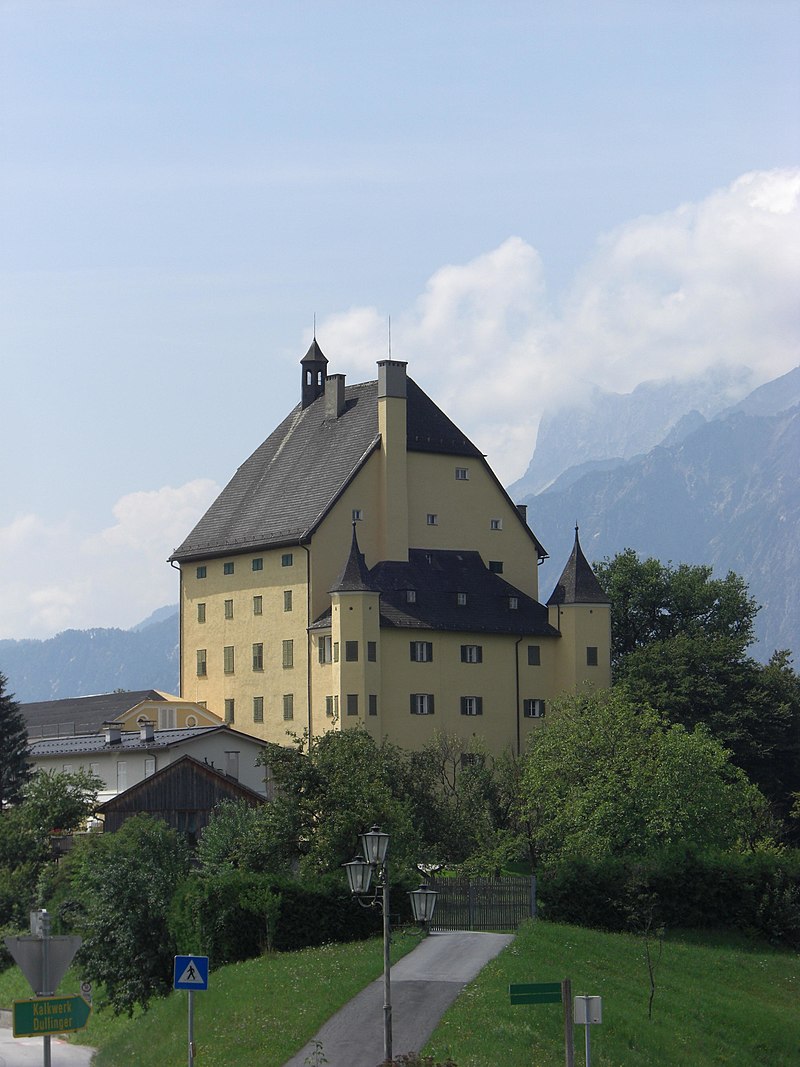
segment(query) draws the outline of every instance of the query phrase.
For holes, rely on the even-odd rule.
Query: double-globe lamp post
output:
[[[362,854],[345,864],[351,892],[364,907],[377,904],[381,907],[383,923],[383,945],[384,967],[383,973],[384,995],[383,1013],[384,1031],[384,1060],[388,1065],[393,1059],[392,1043],[391,965],[390,960],[390,894],[387,859],[389,835],[375,825],[359,837]],[[435,906],[437,893],[424,884],[409,893],[414,919],[424,925],[431,920]],[[370,896],[370,886],[373,874],[377,875],[375,888]]]

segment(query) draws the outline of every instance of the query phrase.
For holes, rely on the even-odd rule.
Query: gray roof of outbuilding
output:
[[[575,531],[575,539],[572,551],[563,571],[549,599],[547,604],[575,604],[579,603],[598,604],[607,604],[611,601],[604,591],[586,558],[580,545],[577,525]]]
[[[120,731],[120,741],[112,743],[106,741],[105,732],[65,737],[49,738],[34,741],[29,744],[29,755],[34,759],[47,756],[78,755],[115,751],[148,750],[166,748],[183,743],[200,741],[212,734],[224,731],[231,735],[240,736],[256,743],[262,743],[259,739],[232,730],[227,726],[223,724],[217,726],[155,730],[152,741],[142,741],[139,731]]]
[[[377,381],[346,386],[344,412],[337,418],[328,417],[324,395],[304,409],[299,404],[242,465],[194,529],[173,554],[171,560],[187,561],[306,541],[380,442],[377,420]],[[407,448],[411,451],[427,451],[483,458],[481,452],[411,379],[407,380]]]
[[[145,700],[162,700],[168,695],[152,689],[143,691],[128,691],[56,700],[24,703],[20,707],[30,737],[54,734],[89,734],[99,729],[104,722],[112,720]]]
[[[546,608],[487,568],[478,552],[472,551],[411,549],[408,562],[381,561],[369,571],[369,586],[380,593],[380,625],[386,627],[479,633],[503,633],[523,635],[559,636],[558,631],[549,624]],[[323,629],[331,625],[331,612],[326,610],[315,622],[312,628]],[[466,593],[466,605],[458,605],[457,593]],[[407,601],[408,590],[414,590],[416,598],[412,604]],[[509,608],[510,597],[517,597],[517,609]]]

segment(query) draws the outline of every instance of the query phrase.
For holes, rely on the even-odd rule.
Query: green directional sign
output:
[[[86,1026],[91,1012],[91,1007],[82,996],[66,996],[45,997],[13,1002],[13,1037],[42,1036],[70,1032],[82,1029]]]
[[[562,1003],[562,987],[560,982],[551,982],[549,983],[526,983],[509,985],[509,991],[511,1004],[527,1004]]]

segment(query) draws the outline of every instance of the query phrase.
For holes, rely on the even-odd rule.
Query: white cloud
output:
[[[211,480],[195,480],[182,486],[129,494],[119,499],[113,509],[115,523],[99,532],[87,533],[74,516],[51,525],[34,515],[22,515],[0,530],[0,585],[5,592],[0,605],[0,637],[49,637],[63,629],[108,626],[131,627],[163,605],[178,601],[178,576],[166,561],[219,492],[219,487]]]
[[[415,305],[393,320],[393,357],[410,360],[410,372],[487,454],[500,478],[508,483],[523,473],[531,455],[541,412],[580,397],[592,385],[626,393],[645,380],[672,377],[682,379],[720,365],[750,367],[752,386],[782,374],[800,362],[797,294],[800,289],[800,169],[750,173],[698,203],[683,205],[663,215],[640,217],[602,238],[558,311],[548,305],[538,252],[517,236],[466,264],[444,266],[431,278]],[[385,349],[385,324],[373,308],[356,308],[323,321],[317,335],[332,361],[332,368],[374,375],[374,363]]]

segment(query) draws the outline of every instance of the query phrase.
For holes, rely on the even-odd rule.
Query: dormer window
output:
[[[508,599],[508,604],[509,610],[518,610],[519,605],[519,601],[517,596],[510,596]]]
[[[408,589],[406,592],[406,602],[410,604],[416,603],[416,590],[412,589]]]
[[[456,592],[456,598],[457,606],[467,606],[467,592]]]

